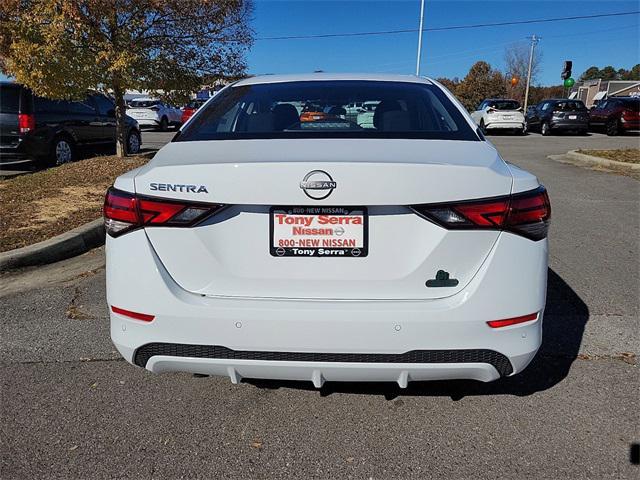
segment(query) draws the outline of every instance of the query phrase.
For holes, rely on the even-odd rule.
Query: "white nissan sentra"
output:
[[[393,381],[405,388],[410,380],[463,379],[490,381],[523,371],[540,347],[546,289],[550,203],[536,177],[504,161],[453,96],[434,80],[410,76],[313,74],[253,77],[234,83],[212,98],[147,165],[119,177],[107,194],[104,209],[107,238],[107,291],[113,343],[129,362],[154,372],[184,372],[228,376],[234,384],[244,378],[307,380],[319,387],[326,381]],[[347,114],[349,104],[376,103],[372,122],[359,126],[357,114]]]

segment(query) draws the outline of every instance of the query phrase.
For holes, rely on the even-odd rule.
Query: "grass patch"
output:
[[[640,163],[640,149],[634,148],[628,149],[604,150],[577,150],[577,152],[582,154],[599,157],[615,161],[630,163]]]
[[[118,175],[145,164],[151,158],[151,154],[122,158],[111,156],[100,156],[17,177],[0,180],[0,252],[30,245],[56,236],[100,217],[106,189],[111,185]]]

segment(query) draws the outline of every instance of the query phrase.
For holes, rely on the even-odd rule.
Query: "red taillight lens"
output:
[[[111,306],[111,310],[115,313],[118,314],[139,320],[150,322],[156,317],[153,315],[141,313],[131,311],[120,308],[119,307]]]
[[[31,114],[26,114],[20,113],[18,116],[19,133],[22,134],[28,133],[30,131],[35,129],[35,115]]]
[[[140,227],[156,226],[187,227],[192,226],[225,207],[219,204],[198,204],[189,202],[141,197],[111,188],[107,192],[103,209],[106,229],[107,233],[114,237]]]
[[[551,214],[551,208],[548,195],[543,186],[531,192],[526,192],[522,194],[518,194],[511,197],[510,209],[504,229],[513,232],[534,240],[538,240],[547,237]]]
[[[193,111],[190,110],[190,109],[186,109],[182,111],[181,118],[181,123],[185,123],[192,115]]]
[[[509,196],[484,200],[445,204],[412,206],[411,208],[422,216],[448,229],[493,229],[509,231],[534,240],[539,240],[547,236],[551,212],[550,203],[546,190],[542,186],[534,190]]]
[[[539,317],[537,313],[506,319],[490,321],[486,323],[492,328],[498,328],[527,322],[535,320]]]

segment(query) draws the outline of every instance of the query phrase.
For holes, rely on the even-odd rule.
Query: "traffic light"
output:
[[[563,70],[561,74],[561,79],[565,80],[571,77],[572,63],[572,61],[565,61],[564,64]]]

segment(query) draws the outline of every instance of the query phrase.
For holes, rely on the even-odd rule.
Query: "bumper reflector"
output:
[[[534,313],[528,315],[506,319],[490,321],[486,323],[492,328],[498,328],[518,324],[527,322],[538,319],[538,313]]]
[[[129,317],[134,319],[143,321],[147,322],[151,322],[155,317],[154,315],[145,314],[126,310],[115,306],[111,306],[111,309],[114,313]]]

